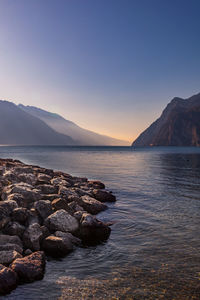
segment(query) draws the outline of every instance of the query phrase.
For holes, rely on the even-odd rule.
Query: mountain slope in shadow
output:
[[[58,133],[41,120],[27,113],[19,108],[18,106],[11,102],[0,100],[0,144],[3,145],[74,145],[75,141],[71,137]]]
[[[133,143],[132,146],[136,147],[151,146],[200,146],[200,93],[187,99],[184,99],[176,97],[167,105],[159,119],[158,119],[153,123],[143,132],[140,135]]]

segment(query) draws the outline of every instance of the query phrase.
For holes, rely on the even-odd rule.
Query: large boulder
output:
[[[100,181],[96,180],[91,180],[89,181],[88,181],[87,185],[90,187],[97,189],[105,189],[105,185]]]
[[[10,267],[13,271],[17,273],[19,280],[21,283],[26,282],[33,282],[33,281],[42,279],[44,275],[45,269],[45,257],[44,252],[40,251],[36,252],[34,252],[34,253],[23,258],[16,259],[11,265]]]
[[[43,173],[39,173],[37,177],[37,184],[48,184],[50,182],[51,178],[52,177],[48,175]]]
[[[43,240],[42,247],[45,252],[49,255],[55,257],[65,256],[67,254],[74,249],[71,241],[69,238],[52,236],[48,236],[47,238]]]
[[[21,254],[23,253],[23,248],[21,247],[17,244],[7,243],[8,244],[0,245],[0,251],[8,251],[10,250],[15,251]]]
[[[22,256],[22,255],[16,251],[14,250],[4,250],[0,251],[0,264],[7,265],[8,265],[14,261],[15,259],[23,257]]]
[[[37,223],[35,223],[31,225],[25,230],[23,237],[23,241],[25,248],[30,249],[33,251],[37,251],[40,250],[40,243],[43,237],[43,232],[40,225]]]
[[[34,185],[36,184],[37,179],[35,175],[30,173],[26,174],[28,173],[22,173],[18,175],[18,178],[20,182],[24,182],[33,186]]]
[[[93,193],[94,198],[101,202],[114,202],[116,201],[116,197],[110,192],[104,191],[106,190],[95,189],[94,188]]]
[[[45,221],[45,225],[49,230],[54,232],[55,231],[71,232],[72,233],[78,230],[79,226],[79,224],[77,220],[67,212],[64,210],[62,209],[57,211],[48,217]]]
[[[72,244],[76,245],[80,245],[81,244],[81,240],[73,235],[71,233],[67,232],[56,231],[55,234],[56,237],[60,237],[68,241],[69,240]]]
[[[84,243],[89,244],[95,244],[101,242],[105,240],[109,237],[111,231],[110,227],[97,219],[93,216],[87,213],[84,213],[81,218],[80,223],[80,232],[79,230],[80,237]]]
[[[17,287],[17,279],[18,281],[17,275],[13,270],[4,266],[0,265],[0,295],[4,295],[10,292]]]
[[[16,202],[17,203],[19,207],[25,207],[25,208],[29,207],[30,203],[30,201],[28,200],[22,195],[18,193],[12,193],[14,194],[9,194],[7,197],[8,200],[12,200]]]
[[[52,214],[52,210],[51,203],[49,200],[40,200],[36,202],[35,203],[35,209],[38,213],[39,215],[42,219],[46,219],[48,216]]]
[[[85,210],[89,213],[93,214],[97,214],[102,211],[103,211],[108,208],[107,207],[105,204],[103,204],[97,200],[89,196],[85,195],[85,196],[80,197],[77,202]]]

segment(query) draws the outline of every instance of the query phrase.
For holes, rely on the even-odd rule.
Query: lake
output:
[[[20,286],[4,299],[117,299],[200,299],[200,241],[199,237],[200,219],[200,148],[181,148],[173,147],[143,148],[133,149],[129,147],[4,147],[0,148],[0,157],[19,159],[24,162],[64,171],[73,175],[86,177],[103,181],[108,189],[113,191],[117,198],[117,202],[108,204],[109,209],[97,215],[99,219],[113,222],[111,235],[107,242],[96,246],[82,248],[78,248],[64,259],[48,261],[44,280]]]

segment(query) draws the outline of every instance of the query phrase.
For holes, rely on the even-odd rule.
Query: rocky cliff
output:
[[[200,146],[200,93],[187,99],[184,99],[176,97],[169,103],[162,113],[159,119],[158,119],[153,123],[133,142],[132,146],[136,147],[153,146]]]

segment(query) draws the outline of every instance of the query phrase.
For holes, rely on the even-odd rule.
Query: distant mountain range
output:
[[[0,100],[0,145],[126,145],[127,142],[101,135],[84,129],[78,126],[74,123],[65,119],[57,114],[53,113],[31,106],[18,105],[18,106],[11,102]]]
[[[132,146],[136,147],[151,146],[200,146],[200,93],[187,99],[184,99],[176,97],[169,103],[162,113],[159,119],[158,119],[153,123],[143,132],[140,135],[133,143]]]

